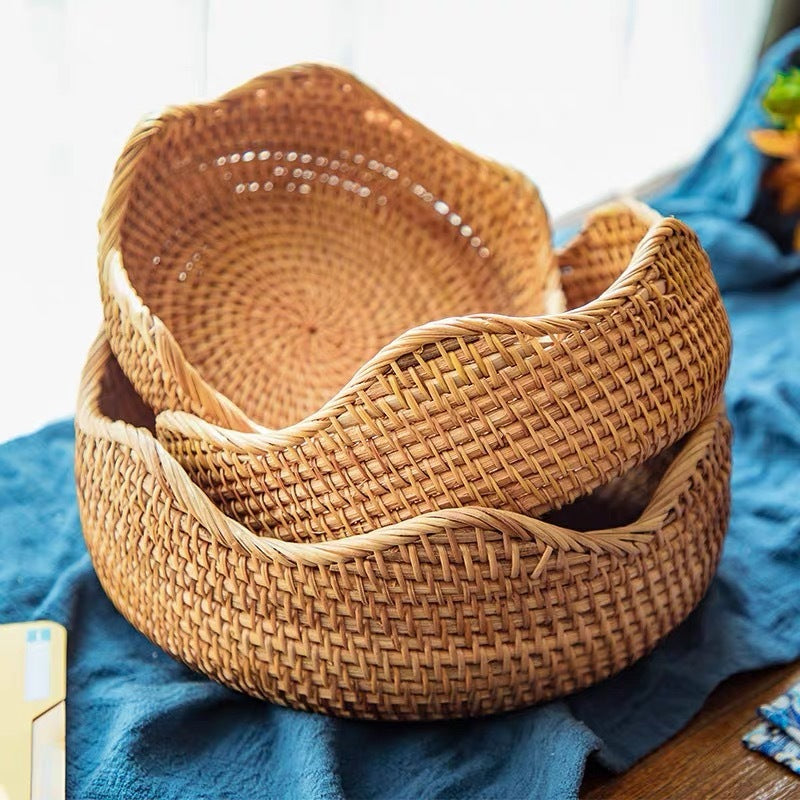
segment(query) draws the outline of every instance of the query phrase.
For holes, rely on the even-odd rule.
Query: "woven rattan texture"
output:
[[[630,665],[687,615],[703,594],[714,571],[728,517],[729,425],[717,408],[681,444],[644,510],[631,507],[629,525],[607,529],[595,504],[590,532],[582,533],[504,511],[468,507],[435,513],[364,535],[317,544],[299,544],[254,535],[215,508],[148,431],[116,420],[125,415],[145,424],[151,420],[100,339],[90,355],[83,377],[77,417],[76,470],[80,511],[88,548],[104,590],[132,624],[184,663],[238,690],[293,706],[349,716],[407,719],[478,715],[523,706],[574,691]],[[615,515],[625,492],[618,481],[613,489]],[[641,478],[644,465],[634,481],[634,495],[650,482]],[[664,455],[653,469],[662,474]]]
[[[100,225],[101,280],[110,345],[138,392],[154,410],[185,409],[217,422],[247,429],[246,415],[276,429],[300,421],[326,403],[370,357],[399,334],[431,320],[483,311],[531,315],[559,306],[558,272],[550,243],[547,216],[534,186],[519,174],[471,154],[439,138],[351,76],[334,68],[308,65],[262,76],[213,103],[170,109],[138,126],[119,159]]]
[[[613,205],[593,215],[580,235],[559,254],[566,297],[574,312],[534,319],[482,317],[462,321],[463,332],[421,351],[390,353],[381,363],[369,368],[310,425],[288,432],[243,433],[221,429],[188,415],[165,413],[157,421],[160,440],[223,511],[254,531],[288,540],[309,541],[353,535],[439,509],[478,505],[536,516],[567,503],[639,465],[695,428],[719,401],[729,362],[730,340],[727,318],[706,257],[695,236],[685,225],[635,205]]]

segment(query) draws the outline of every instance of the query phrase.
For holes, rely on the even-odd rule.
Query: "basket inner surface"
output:
[[[518,175],[449,145],[364,88],[322,72],[303,81],[285,81],[167,120],[139,157],[120,229],[120,248],[127,275],[146,305],[167,324],[187,358],[207,381],[264,426],[279,428],[303,419],[332,397],[364,362],[400,333],[431,320],[482,312],[530,316],[545,311],[545,287],[554,267],[547,218],[534,187]]]
[[[97,414],[111,421],[123,421],[136,427],[145,428],[155,436],[155,416],[151,409],[144,403],[127,378],[114,357],[110,355],[105,361],[100,383],[100,388],[97,397]]]
[[[567,505],[543,515],[542,519],[555,525],[577,531],[584,532],[632,524],[641,516],[650,501],[662,478],[685,444],[688,435],[639,466]]]

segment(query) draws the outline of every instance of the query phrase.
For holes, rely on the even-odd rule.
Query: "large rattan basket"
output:
[[[708,262],[693,233],[676,219],[664,219],[639,203],[616,203],[595,211],[580,234],[558,254],[569,312],[535,318],[479,316],[433,323],[402,335],[361,368],[351,382],[311,418],[282,430],[231,431],[184,412],[163,412],[156,423],[160,440],[218,506],[252,531],[298,542],[349,536],[443,509],[475,505],[536,516],[568,503],[636,467],[693,430],[719,401],[731,351],[728,323]]]
[[[718,407],[693,432],[636,470],[544,521],[506,510],[469,507],[432,512],[368,533],[325,542],[297,543],[258,535],[221,513],[152,435],[153,417],[118,368],[103,338],[92,349],[83,376],[77,416],[76,468],[80,511],[87,544],[100,581],[113,602],[134,626],[184,663],[234,688],[287,705],[348,716],[407,719],[480,715],[526,705],[573,691],[612,674],[637,659],[687,615],[704,593],[716,565],[728,517],[729,425]]]

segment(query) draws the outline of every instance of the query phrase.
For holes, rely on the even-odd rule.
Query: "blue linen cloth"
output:
[[[0,622],[50,617],[69,629],[67,781],[70,798],[181,798],[527,798],[563,800],[577,796],[585,762],[593,751],[607,767],[621,771],[668,738],[690,719],[716,684],[733,673],[800,657],[800,256],[783,253],[789,228],[778,223],[756,188],[765,162],[748,144],[746,132],[764,121],[758,102],[775,69],[800,56],[800,31],[795,31],[767,54],[742,104],[724,133],[688,175],[655,206],[694,225],[710,254],[732,320],[735,347],[727,397],[735,430],[732,519],[719,573],[700,607],[650,655],[614,678],[563,701],[484,720],[421,724],[361,723],[296,712],[240,696],[189,671],[154,647],[116,612],[99,587],[82,540],[74,495],[72,423],[58,422],[33,435],[0,446]]]

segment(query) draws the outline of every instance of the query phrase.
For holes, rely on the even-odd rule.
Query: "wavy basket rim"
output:
[[[538,541],[545,545],[545,560],[555,551],[636,553],[648,548],[653,538],[667,521],[677,501],[691,482],[694,469],[702,459],[713,439],[725,406],[721,402],[688,437],[660,480],[647,505],[636,520],[626,525],[580,532],[507,510],[471,506],[426,513],[414,518],[367,532],[333,540],[300,543],[258,536],[217,508],[147,428],[139,427],[123,420],[112,420],[101,411],[102,380],[108,363],[114,357],[102,333],[93,344],[81,377],[75,425],[79,432],[115,442],[129,448],[145,462],[152,475],[161,474],[168,488],[192,515],[228,546],[240,547],[248,554],[261,559],[286,561],[318,566],[346,562],[426,538],[446,528],[483,526],[526,541]]]

